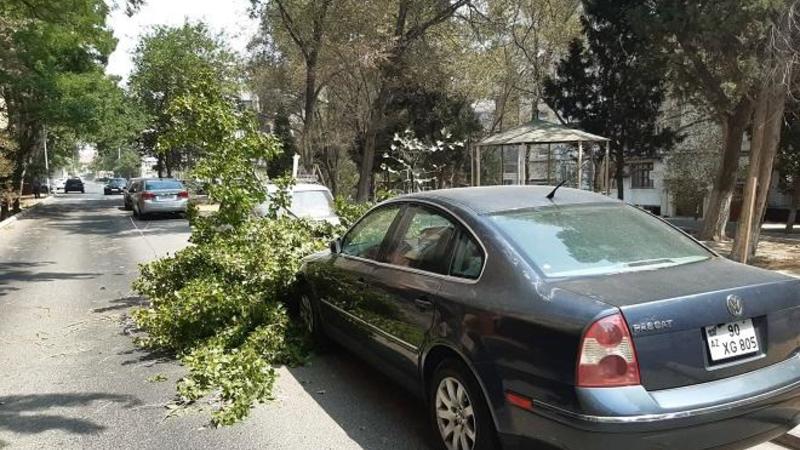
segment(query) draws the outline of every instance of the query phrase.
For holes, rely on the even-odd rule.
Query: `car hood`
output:
[[[683,297],[701,293],[718,291],[767,283],[793,281],[792,278],[781,274],[736,263],[721,257],[714,257],[708,260],[671,267],[614,274],[555,280],[549,283],[550,287],[564,289],[618,307],[622,307],[670,298]]]

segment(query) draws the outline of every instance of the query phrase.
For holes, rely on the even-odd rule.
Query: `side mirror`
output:
[[[329,246],[330,252],[333,254],[337,254],[341,252],[341,239],[337,238],[331,241],[330,240]]]

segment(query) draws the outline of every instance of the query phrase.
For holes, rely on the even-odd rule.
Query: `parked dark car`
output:
[[[122,194],[127,184],[127,180],[123,178],[112,178],[104,187],[104,195]]]
[[[70,178],[66,180],[64,187],[64,192],[66,193],[74,191],[79,191],[77,192],[85,193],[84,184],[80,178]]]
[[[319,343],[329,338],[352,350],[423,398],[443,449],[531,448],[541,444],[564,449],[682,449],[750,446],[773,438],[798,425],[800,414],[800,279],[731,262],[653,215],[599,194],[563,188],[547,199],[552,187],[500,186],[433,191],[399,197],[374,207],[326,251],[307,258],[300,273],[299,315]]]

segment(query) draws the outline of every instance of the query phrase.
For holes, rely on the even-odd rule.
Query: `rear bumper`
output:
[[[653,401],[653,405],[643,405],[634,387],[605,390],[608,394],[616,390],[619,395],[593,396],[591,392],[580,393],[592,414],[569,411],[541,402],[535,403],[533,413],[517,408],[510,408],[508,412],[508,428],[500,434],[505,449],[529,448],[535,443],[547,443],[556,448],[573,449],[606,449],[615,447],[629,449],[676,449],[745,448],[781,435],[800,424],[800,378],[796,377],[795,370],[800,370],[800,359],[796,356],[779,364],[728,379],[685,387],[648,393],[642,389]],[[621,414],[613,415],[609,413],[612,408],[622,410]],[[712,398],[727,398],[711,403]],[[768,382],[777,382],[765,389]]]
[[[144,214],[157,213],[165,213],[186,212],[187,208],[188,200],[164,201],[148,201],[143,201],[139,211]]]

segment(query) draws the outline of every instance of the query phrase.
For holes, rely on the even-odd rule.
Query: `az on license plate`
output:
[[[759,351],[759,345],[755,330],[751,318],[724,324],[705,327],[707,343],[712,361],[717,361],[732,358],[737,356],[755,353]]]

